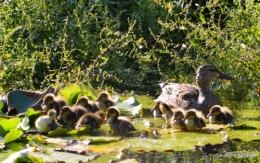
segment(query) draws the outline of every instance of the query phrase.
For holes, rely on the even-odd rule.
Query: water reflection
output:
[[[134,151],[136,152],[130,151],[125,151],[122,160],[126,159],[130,159],[135,158],[138,162],[143,163],[187,163],[185,162],[194,163],[200,162],[204,163],[227,162],[259,162],[260,160],[260,148],[259,143],[251,142],[229,142],[224,144],[221,148],[218,148],[216,153],[214,154],[209,154],[208,151],[204,150],[201,148],[196,148],[193,150],[179,151],[175,151],[171,153],[162,152],[146,151]]]

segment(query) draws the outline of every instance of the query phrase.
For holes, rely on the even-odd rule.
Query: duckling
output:
[[[94,129],[96,129],[100,128],[101,124],[103,124],[105,120],[105,116],[103,112],[102,111],[98,111],[94,113],[89,112],[91,113],[86,113],[83,115],[81,117],[77,122],[77,123],[75,127],[76,130],[80,129],[83,126],[85,126],[91,130],[89,131],[93,132]]]
[[[221,107],[220,105],[215,105],[211,107],[208,115],[207,116],[209,119],[210,123],[215,124],[227,124],[232,122],[233,118],[234,118],[231,110],[225,107]]]
[[[60,113],[60,109],[64,106],[67,105],[65,101],[61,98],[59,97],[55,97],[55,95],[51,93],[47,93],[43,98],[43,104],[42,102],[41,106],[45,106],[45,109],[48,113],[48,109],[49,110],[54,108],[56,111],[57,115],[61,114]]]
[[[174,108],[173,115],[171,123],[172,128],[181,130],[185,130],[186,128],[186,127],[183,121],[182,120],[184,117],[184,110],[181,108],[176,108],[175,110]]]
[[[57,116],[56,115],[56,110],[52,109],[47,112],[47,115],[43,115],[37,118],[35,122],[35,126],[38,132],[42,133],[46,133],[50,131],[54,130],[59,126],[60,126],[55,120]]]
[[[94,113],[100,110],[96,103],[92,101],[91,101],[87,98],[89,97],[84,96],[80,97],[74,105],[74,106],[79,105],[80,105],[86,108],[87,110],[88,111]]]
[[[172,118],[173,114],[172,109],[167,103],[163,102],[157,102],[155,106],[151,111],[154,112],[156,110],[160,110],[161,113],[162,111],[162,116],[165,120],[165,128],[168,124],[168,122],[170,122]]]
[[[120,117],[119,118],[120,113],[119,109],[117,107],[113,106],[112,106],[108,108],[106,112],[106,118],[112,132],[114,134],[122,135],[123,136],[128,134],[129,132],[134,131],[136,130],[132,123],[126,118]]]
[[[111,106],[115,106],[115,103],[109,95],[109,93],[104,91],[103,91],[99,93],[98,98],[96,101],[96,103],[101,110],[106,111],[107,108]]]
[[[86,113],[87,113],[86,109],[82,106],[75,106],[71,107],[67,106],[65,106],[61,108],[61,110],[60,114],[57,119],[59,120],[63,120],[63,122],[70,126],[73,126],[80,118],[80,117]]]
[[[188,110],[187,110],[185,115],[183,119],[182,120],[187,128],[187,129],[192,130],[199,130],[204,127],[206,127],[205,118],[201,111],[199,111],[194,109],[190,109]]]

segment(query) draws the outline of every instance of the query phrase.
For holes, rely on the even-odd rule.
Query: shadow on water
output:
[[[188,162],[191,163],[195,163],[200,162],[204,163],[227,162],[259,162],[260,160],[259,154],[260,148],[259,143],[249,142],[228,142],[223,145],[221,149],[216,149],[214,154],[211,154],[212,151],[207,151],[207,147],[206,149],[197,148],[193,150],[179,151],[167,152],[163,152],[149,151],[151,152],[143,151],[138,151],[132,152],[134,151],[128,151],[124,152],[124,157],[121,159],[136,159],[138,162],[143,163],[162,163],[160,162],[184,163]],[[205,146],[202,146],[205,148],[206,144]]]

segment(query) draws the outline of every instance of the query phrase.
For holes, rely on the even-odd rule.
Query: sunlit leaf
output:
[[[20,123],[22,119],[20,118],[13,118],[9,119],[2,119],[0,120],[0,124],[6,132],[12,130],[10,129],[16,128],[19,123]]]
[[[0,100],[0,111],[1,111],[4,105],[4,104],[3,100]]]
[[[58,136],[71,135],[79,133],[75,130],[70,130],[63,128],[58,127],[58,128],[54,130],[49,132],[48,135],[48,136],[53,137]]]
[[[6,134],[4,142],[6,144],[10,142],[14,141],[20,138],[23,134],[24,133],[20,130],[15,128],[16,129],[11,129],[9,133]]]
[[[142,116],[143,114],[142,104],[139,105],[134,107],[130,109],[130,110],[132,114],[133,115],[137,115]]]
[[[27,115],[22,119],[22,120],[17,126],[18,129],[22,129],[24,131],[28,130],[30,128],[29,119]]]
[[[27,148],[22,150],[18,152],[16,152],[12,154],[6,159],[1,163],[10,163],[17,162],[18,157],[19,158],[23,158],[27,157],[29,153],[33,152],[35,149],[34,147],[29,147]]]
[[[206,22],[203,14],[199,14],[200,19],[202,22],[202,24],[206,24]]]
[[[124,109],[128,109],[133,107],[139,104],[133,96],[130,97],[126,100],[122,102],[116,104],[117,107],[121,109],[124,108]]]
[[[34,156],[29,154],[27,157],[28,157],[31,162],[38,163],[43,163],[45,162],[41,159],[43,158],[38,158]]]

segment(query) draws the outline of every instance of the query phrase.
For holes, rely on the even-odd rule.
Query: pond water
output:
[[[70,135],[50,137],[42,137],[47,140],[47,143],[40,143],[36,141],[29,140],[26,137],[20,141],[7,144],[5,149],[0,150],[0,161],[4,160],[14,152],[26,148],[27,144],[41,148],[41,152],[34,152],[30,154],[37,158],[41,158],[45,162],[63,161],[68,162],[75,162],[80,161],[85,162],[89,161],[96,162],[118,162],[125,160],[132,162],[151,163],[174,162],[178,163],[193,162],[256,162],[260,162],[260,112],[258,107],[239,103],[233,103],[228,106],[233,112],[235,116],[235,120],[234,127],[226,125],[208,125],[200,131],[195,132],[179,131],[168,128],[163,128],[164,120],[160,117],[155,119],[150,111],[153,106],[153,100],[149,97],[139,96],[135,99],[143,105],[143,117],[137,117],[131,116],[133,124],[139,130],[129,137],[125,138],[109,135],[108,131],[109,129],[108,125],[104,125],[92,134],[86,134]],[[148,129],[156,129],[158,133],[158,137],[139,138],[139,136]],[[131,115],[126,111],[122,111],[122,115]]]

